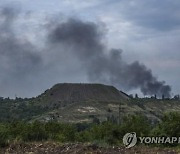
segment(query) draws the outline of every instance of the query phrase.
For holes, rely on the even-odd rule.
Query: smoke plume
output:
[[[49,36],[52,43],[57,44],[61,44],[72,47],[72,54],[78,58],[83,64],[83,65],[87,71],[88,77],[90,81],[95,82],[101,82],[114,85],[118,87],[122,87],[124,89],[128,90],[132,89],[141,88],[140,89],[144,95],[151,95],[155,94],[159,96],[163,94],[169,98],[171,89],[169,85],[166,85],[164,81],[158,81],[156,77],[154,77],[151,70],[144,65],[137,61],[130,64],[124,62],[121,56],[122,50],[120,49],[112,49],[108,52],[106,45],[102,43],[103,37],[103,31],[99,29],[99,27],[93,23],[87,22],[83,22],[79,20],[75,19],[69,19],[67,22],[56,25],[54,29],[50,32]]]
[[[82,75],[85,74],[90,82],[98,82],[107,84],[111,84],[123,90],[140,89],[144,95],[155,95],[160,96],[163,94],[168,97],[170,97],[171,87],[163,81],[159,81],[146,66],[137,61],[130,63],[125,62],[122,58],[122,49],[114,49],[108,50],[108,48],[104,42],[105,33],[103,28],[97,24],[91,22],[87,22],[72,18],[59,22],[51,22],[43,28],[46,30],[46,39],[44,43],[44,47],[38,48],[38,43],[42,41],[37,39],[37,45],[30,42],[27,38],[21,39],[17,37],[16,29],[14,29],[14,25],[16,24],[19,13],[9,8],[5,8],[0,10],[0,55],[0,94],[8,95],[8,93],[13,94],[20,93],[18,94],[28,96],[29,91],[38,91],[35,87],[39,87],[40,90],[46,90],[43,88],[55,83],[63,79],[64,72],[66,72],[66,76],[68,76],[69,82],[73,82],[74,74]],[[78,82],[82,82],[80,78]],[[27,93],[23,92],[27,91]]]

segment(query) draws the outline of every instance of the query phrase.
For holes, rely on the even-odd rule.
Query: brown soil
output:
[[[77,102],[86,101],[90,100],[103,101],[120,101],[124,100],[129,99],[129,95],[128,97],[126,93],[121,92],[114,87],[100,84],[75,84],[65,83],[63,84],[57,84],[50,89],[45,92],[42,96],[44,95],[48,96],[48,98],[56,102],[57,101],[63,101],[72,102],[70,101]]]
[[[0,148],[0,153],[5,154],[136,154],[177,154],[178,152],[172,149],[166,149],[168,148],[163,149],[161,148],[143,147],[137,146],[130,149],[126,149],[125,147],[111,147],[107,148],[103,147],[99,147],[95,145],[81,144],[61,144],[46,142],[48,143],[38,143],[18,144],[13,144],[8,147],[1,149]]]

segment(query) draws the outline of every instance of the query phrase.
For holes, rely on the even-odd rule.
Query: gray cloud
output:
[[[47,43],[43,42],[44,40],[40,40],[41,37],[36,37],[37,41],[32,41],[37,44],[30,43],[28,36],[32,34],[26,31],[26,26],[31,26],[23,24],[23,31],[19,30],[19,25],[20,15],[25,21],[27,16],[22,16],[23,13],[16,10],[15,8],[5,7],[0,10],[0,65],[0,95],[5,97],[9,96],[12,97],[16,96],[29,97],[38,95],[46,89],[59,82],[76,82],[81,80],[84,81],[83,78],[84,74],[78,70],[80,66],[78,65],[77,61],[72,59],[74,58],[71,55],[63,54],[64,49],[61,45],[62,48],[53,46]],[[41,26],[39,29],[43,30],[40,34],[45,31],[45,28]],[[37,31],[36,36],[40,35]],[[42,47],[42,46],[45,43],[46,45]],[[78,75],[81,76],[80,80]],[[72,78],[72,74],[74,75]]]
[[[40,71],[42,64],[42,60],[40,55],[39,55],[37,50],[30,42],[16,38],[16,36],[14,32],[13,27],[18,16],[18,12],[14,9],[8,8],[3,8],[0,12],[0,18],[2,19],[0,25],[0,34],[1,32],[0,39],[0,70],[3,75],[1,75],[0,82],[0,86],[2,87],[0,90],[2,94],[12,90],[13,88],[14,92],[15,95],[16,91],[16,88],[18,92],[18,85],[20,90],[22,85],[20,84],[24,84],[30,76],[30,75],[34,75]]]
[[[141,26],[158,30],[163,31],[167,31],[179,28],[180,26],[180,9],[179,11],[180,2],[177,0],[172,0],[174,1],[168,0],[159,1],[155,0],[145,0],[147,1],[142,0],[132,1],[134,0],[127,1],[123,0],[125,1],[121,1],[118,6],[121,14],[125,19],[130,21]]]

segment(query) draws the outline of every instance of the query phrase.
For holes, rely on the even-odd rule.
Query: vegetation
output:
[[[159,121],[162,117],[164,111],[179,111],[180,106],[180,102],[179,95],[176,95],[172,98],[165,98],[161,99],[155,95],[149,98],[141,98],[137,95],[131,97],[124,93],[116,89],[115,87],[98,84],[70,84],[57,84],[40,95],[34,98],[19,98],[17,97],[14,99],[0,97],[0,122],[5,122],[22,121],[31,122],[36,120],[41,121],[47,122],[51,120],[56,120],[61,123],[66,122],[72,123],[90,122],[99,123],[107,119],[113,123],[120,122],[119,115],[119,108],[121,108],[120,115],[136,114],[140,113],[149,118],[155,123]]]
[[[76,85],[74,90],[74,85],[68,84],[60,84],[46,91],[36,98],[17,98],[13,99],[0,97],[0,146],[2,147],[12,143],[42,141],[52,141],[64,143],[68,142],[73,142],[92,143],[104,145],[118,145],[122,144],[122,137],[128,132],[136,132],[138,136],[168,136],[166,137],[180,136],[180,115],[179,111],[180,105],[179,95],[177,95],[171,99],[168,98],[158,99],[156,95],[150,98],[139,98],[137,95],[130,97],[114,88],[101,85],[88,85],[88,89],[86,85],[81,85],[78,89],[78,94],[73,92],[77,92]],[[164,111],[168,112],[163,115]],[[83,93],[81,88],[83,86]],[[89,98],[86,101],[85,98]]]
[[[31,122],[36,120],[48,122],[50,120],[56,120],[59,122],[73,122],[78,123],[82,121],[99,123],[108,119],[108,120],[116,123],[118,120],[119,112],[118,107],[122,108],[121,111],[121,115],[135,114],[140,113],[147,117],[150,117],[155,123],[161,119],[164,111],[178,111],[180,107],[180,102],[177,98],[169,99],[161,100],[163,99],[147,98],[133,98],[119,102],[120,101],[108,101],[110,102],[91,100],[87,101],[73,102],[69,103],[65,102],[61,102],[53,104],[48,97],[44,93],[44,95],[34,98],[27,98],[23,99],[21,98],[12,99],[6,98],[0,98],[0,122],[24,121]]]
[[[46,123],[38,121],[35,121],[31,123],[27,122],[19,121],[7,123],[0,123],[0,146],[2,147],[8,145],[9,143],[20,142],[46,141],[49,140],[59,142],[83,142],[83,143],[87,142],[101,144],[114,145],[118,145],[122,144],[122,139],[125,133],[130,132],[136,132],[138,136],[147,136],[151,135],[158,136],[180,136],[180,112],[169,112],[171,113],[166,113],[162,119],[162,121],[155,125],[152,125],[148,119],[141,115],[130,115],[123,118],[123,123],[119,124],[116,124],[109,121],[103,122],[99,124],[95,123],[89,124],[85,123],[79,124],[71,124],[59,123],[55,121],[51,121]]]
[[[158,124],[156,128],[154,128],[153,133],[154,134],[157,136],[165,136],[172,137],[176,136],[174,137],[179,137],[180,135],[180,112],[172,112],[168,113],[164,114],[164,115],[161,122]]]

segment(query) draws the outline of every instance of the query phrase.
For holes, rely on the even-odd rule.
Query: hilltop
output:
[[[100,84],[91,84],[69,83],[59,83],[54,86],[38,96],[34,98],[25,99],[19,98],[14,99],[4,98],[6,99],[0,98],[0,121],[5,121],[20,120],[31,121],[38,120],[43,121],[56,120],[62,122],[68,122],[72,123],[100,121],[104,121],[108,120],[117,121],[121,120],[124,115],[131,114],[142,114],[146,116],[153,121],[160,121],[161,117],[164,112],[173,111],[180,111],[180,101],[178,100],[169,99],[165,100],[152,98],[132,98],[123,92],[112,86]]]
[[[128,95],[125,94],[116,89],[115,87],[101,84],[86,84],[68,83],[61,83],[63,84],[58,84],[54,85],[51,89],[46,91],[45,94],[50,95],[55,99],[57,99],[63,101],[86,101],[90,100],[105,101],[120,101],[125,99],[129,99]]]
[[[42,94],[39,96],[38,97],[38,98],[43,99],[43,103],[47,102],[49,104],[56,104],[60,103],[65,102],[64,105],[66,106],[70,103],[88,101],[101,101],[99,102],[106,101],[106,102],[113,101],[122,101],[130,99],[128,95],[122,92],[115,88],[116,87],[100,84],[87,84],[69,83],[62,83],[54,85],[52,88],[51,88],[47,90]]]

